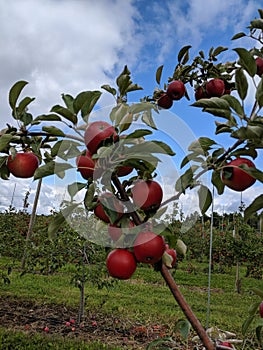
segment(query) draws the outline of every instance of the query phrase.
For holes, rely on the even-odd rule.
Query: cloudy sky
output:
[[[100,89],[101,84],[112,84],[126,63],[132,72],[133,80],[144,88],[140,96],[151,95],[155,86],[155,71],[159,65],[164,64],[164,81],[172,75],[179,49],[185,45],[193,45],[191,50],[193,57],[201,49],[205,51],[211,47],[220,45],[232,48],[249,44],[245,41],[231,42],[231,37],[236,33],[245,29],[251,19],[258,16],[257,9],[261,7],[260,1],[246,0],[210,0],[208,6],[204,6],[204,0],[167,0],[163,1],[131,0],[10,0],[0,0],[0,109],[1,113],[0,128],[4,128],[7,122],[12,124],[8,102],[8,91],[17,80],[25,80],[29,82],[25,90],[26,94],[37,98],[30,110],[35,116],[49,111],[52,106],[61,102],[61,93],[68,93],[74,96],[82,91]],[[157,124],[164,136],[178,147],[178,157],[185,156],[185,141],[190,142],[196,137],[207,135],[213,137],[214,119],[200,114],[197,110],[189,106],[189,101],[185,100],[179,103],[168,113],[158,116]],[[31,193],[29,199],[32,205],[36,184],[33,180],[20,181],[11,177],[9,181],[1,182],[0,209],[12,204],[21,209],[25,192],[30,189]],[[49,179],[43,183],[39,212],[48,212],[53,208],[57,208],[65,193],[64,184],[55,179]],[[224,196],[216,199],[216,211],[236,211],[240,202],[240,195],[227,190]],[[167,197],[173,190],[175,173],[164,168],[162,175],[167,191]],[[243,200],[249,202],[263,188],[258,184],[243,193]],[[100,108],[113,103],[112,98],[105,93],[100,101]],[[186,196],[183,206],[185,211],[193,202]],[[234,57],[231,49],[225,56],[226,60]],[[182,137],[181,126],[188,137]],[[133,99],[138,98],[138,94],[134,92]],[[176,165],[172,165],[176,173]],[[224,142],[220,137],[218,142]]]

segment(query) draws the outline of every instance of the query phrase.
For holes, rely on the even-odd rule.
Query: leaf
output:
[[[116,89],[110,86],[110,85],[104,84],[106,85],[102,85],[101,88],[105,90],[114,96],[118,93],[117,92]]]
[[[61,116],[60,118],[57,114],[49,113],[51,114],[46,114],[40,115],[35,118],[32,123],[33,124],[35,123],[36,124],[41,121],[61,121]]]
[[[28,83],[29,82],[23,81],[18,81],[12,86],[9,92],[9,103],[10,107],[14,110],[16,106],[16,103],[18,99],[20,94],[23,89]]]
[[[190,331],[191,325],[189,321],[184,319],[179,319],[181,320],[178,320],[175,326],[175,330],[179,330],[180,333],[183,338],[186,339],[188,338]]]
[[[17,108],[17,110],[20,114],[25,111],[26,107],[32,102],[36,99],[35,98],[25,97],[25,98],[21,100]]]
[[[50,239],[54,239],[56,235],[56,234],[61,226],[66,223],[66,220],[67,218],[79,204],[75,203],[71,205],[62,210],[55,216],[53,216],[49,224],[48,229],[48,234]]]
[[[4,150],[5,148],[9,146],[9,144],[13,138],[13,135],[9,134],[4,134],[0,136],[0,152]]]
[[[214,56],[216,56],[223,52],[228,50],[228,48],[227,47],[219,46],[215,49],[214,48],[213,55]]]
[[[165,338],[160,338],[152,341],[152,342],[147,345],[146,350],[151,350],[155,347],[165,343],[167,342],[171,342],[174,340],[170,337],[163,337]]]
[[[74,196],[81,190],[87,186],[85,183],[73,182],[75,183],[73,183],[69,185],[68,186],[68,192],[70,195],[72,200]]]
[[[53,136],[59,136],[63,137],[65,136],[64,132],[60,129],[54,126],[44,126],[43,125],[42,130]]]
[[[164,65],[160,65],[162,66],[159,66],[156,72],[156,80],[157,84],[160,84],[162,73]]]
[[[73,102],[74,104],[74,99],[71,95],[67,94],[62,94],[62,98],[67,108],[68,109],[73,113],[74,113]]]
[[[75,99],[73,105],[74,110],[77,115],[81,110],[81,115],[84,121],[86,122],[88,121],[88,117],[100,97],[102,93],[100,91],[94,90],[96,91],[85,91],[78,94]]]
[[[248,83],[245,75],[242,68],[238,69],[237,69],[235,73],[235,77],[236,87],[240,98],[243,100],[245,99],[247,94],[248,88]]]
[[[187,248],[187,247],[184,242],[180,239],[178,239],[176,245],[175,249],[178,254],[184,256],[184,257],[186,256]]]
[[[166,154],[171,156],[176,155],[168,145],[161,141],[145,141],[145,142],[138,144],[135,145],[127,149],[126,153],[127,155],[132,154],[134,153],[139,155],[140,154],[143,156],[153,153]]]
[[[134,91],[143,90],[143,88],[137,84],[132,83],[131,82],[127,88],[125,93],[126,93]]]
[[[217,191],[217,192],[219,195],[223,194],[225,186],[223,182],[221,181],[220,172],[216,170],[215,169],[212,173],[212,179],[211,177],[212,184],[216,187]]]
[[[257,68],[255,60],[253,56],[249,51],[244,48],[235,48],[234,51],[236,51],[238,53],[240,60],[239,58],[239,63],[244,69],[251,77],[255,76],[256,72],[257,72]]]
[[[123,103],[120,103],[116,105],[118,106],[113,107],[110,113],[110,118],[112,122],[113,122],[115,126],[118,126],[121,122],[124,117],[129,113],[129,107],[127,104]]]
[[[248,312],[250,316],[251,314],[251,316],[256,314],[258,311],[258,309],[260,305],[261,301],[257,301],[259,302],[256,302],[251,305],[250,306]]]
[[[128,113],[121,121],[117,126],[118,126],[119,132],[122,132],[128,129],[132,123],[133,119],[133,115],[130,113]]]
[[[191,45],[187,45],[183,47],[182,47],[179,52],[177,58],[179,63],[180,63],[185,55],[187,55],[189,50],[192,46]]]
[[[243,118],[245,115],[244,110],[238,99],[231,95],[223,95],[221,98],[226,100],[231,108],[232,109],[234,110],[239,117]]]
[[[263,327],[262,325],[258,326],[256,328],[256,336],[260,344],[262,345],[262,333],[261,331]]]
[[[255,287],[254,287],[250,289],[252,290],[251,291],[258,296],[263,300],[263,290]]]
[[[128,135],[127,135],[125,139],[134,139],[141,138],[145,136],[153,134],[152,133],[152,131],[147,129],[138,129],[140,130],[136,130]]]
[[[142,121],[147,125],[153,129],[157,130],[157,127],[152,117],[151,111],[147,111],[143,113],[142,117]]]
[[[248,328],[249,328],[253,321],[255,316],[254,315],[249,317],[244,321],[244,323],[242,325],[242,333],[244,336],[247,332]]]
[[[247,35],[243,32],[240,32],[236,34],[231,38],[231,40],[235,40],[246,36]]]
[[[88,188],[85,195],[84,200],[85,209],[90,210],[94,209],[94,205],[96,205],[97,204],[93,202],[95,191],[95,187],[94,183],[91,183]]]
[[[176,191],[180,192],[185,193],[185,191],[188,187],[192,186],[193,182],[193,171],[191,166],[190,168],[186,170],[184,174],[182,174],[176,182],[175,187]]]
[[[263,105],[263,79],[262,77],[257,87],[256,94],[256,99],[260,107],[262,107]]]
[[[263,208],[263,195],[261,195],[259,196],[253,200],[253,202],[245,209],[244,214],[244,219],[246,222],[249,218],[251,216],[259,210]],[[262,297],[263,299],[263,296]]]
[[[58,114],[68,120],[74,124],[78,123],[77,122],[77,116],[69,109],[59,105],[56,105],[51,108],[51,112],[57,113]]]
[[[35,180],[52,175],[55,175],[55,173],[58,177],[63,178],[65,175],[65,171],[74,167],[68,163],[60,163],[53,161],[49,161],[49,162],[42,166],[41,166],[37,169],[36,170],[34,174],[34,178]]]
[[[261,17],[260,19],[256,19],[251,21],[250,23],[252,28],[257,29],[263,30],[263,20]]]
[[[205,214],[207,210],[210,206],[212,202],[212,195],[210,191],[206,186],[202,185],[199,188],[198,192],[199,198],[199,207],[201,211],[202,215],[204,215]]]

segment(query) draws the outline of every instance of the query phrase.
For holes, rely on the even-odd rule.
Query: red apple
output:
[[[200,86],[196,88],[195,93],[195,100],[197,101],[203,98],[207,98],[208,97],[205,89],[205,86]]]
[[[173,100],[165,93],[163,93],[159,98],[157,101],[158,106],[164,109],[168,109],[172,107],[173,103]]]
[[[261,318],[263,318],[263,300],[260,304],[259,309],[259,313]]]
[[[89,123],[85,131],[84,136],[85,143],[88,149],[91,153],[92,154],[96,153],[99,147],[107,140],[112,139],[113,142],[117,142],[118,138],[116,131],[114,127],[108,123],[103,121],[97,121]]]
[[[186,91],[186,90],[185,86],[183,82],[179,80],[175,80],[168,85],[167,92],[166,92],[169,97],[173,100],[179,100],[185,95]]]
[[[250,187],[255,183],[256,179],[243,170],[244,169],[239,168],[240,165],[246,165],[249,167],[255,168],[255,164],[250,160],[245,158],[240,157],[230,162],[226,165],[223,168],[221,172],[221,179],[224,184],[231,189],[235,190],[236,191],[243,191]]]
[[[113,277],[123,280],[129,279],[132,276],[136,269],[137,265],[134,255],[129,251],[125,249],[116,249],[112,251],[111,251],[107,257],[106,262],[106,264],[109,274]]]
[[[226,341],[224,341],[219,344],[226,347],[227,347],[231,349],[233,348],[232,344]]]
[[[29,178],[33,176],[35,172],[35,171],[39,166],[39,160],[37,156],[34,153],[30,152],[25,152],[23,153],[17,153],[14,157],[11,155],[8,156],[7,165],[7,167],[11,174],[16,177],[21,178]]]
[[[90,151],[88,150],[87,149],[85,155],[81,155],[77,157],[76,162],[76,163],[78,170],[83,178],[87,180],[93,177],[95,165],[95,161],[92,159],[92,155]]]
[[[259,75],[261,77],[263,73],[263,59],[261,57],[257,57],[255,61],[256,62],[257,70],[257,75]]]
[[[137,236],[134,242],[134,254],[138,262],[153,264],[157,262],[161,259],[163,254],[165,250],[165,242],[163,236],[158,235],[153,232],[149,231],[145,231],[147,232],[140,232]]]
[[[97,201],[98,205],[94,208],[94,213],[98,218],[107,223],[113,223],[120,219],[123,214],[124,208],[122,204],[113,194],[109,192],[105,192],[99,197]],[[105,209],[104,207],[106,207],[106,211]]]
[[[212,79],[206,83],[206,92],[209,98],[210,97],[220,97],[224,94],[225,90],[225,86],[224,81],[218,78],[214,78],[216,79]]]
[[[176,263],[177,259],[177,254],[175,249],[168,248],[170,247],[168,246],[169,247],[165,249],[166,253],[168,253],[172,258],[173,259],[171,263],[171,266],[174,267]]]
[[[135,184],[131,190],[133,201],[136,206],[147,212],[148,211],[153,211],[158,209],[161,203],[163,196],[163,192],[161,187],[158,182],[151,180],[146,181],[142,180],[138,180]]]

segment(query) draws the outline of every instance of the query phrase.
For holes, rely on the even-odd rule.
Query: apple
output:
[[[177,259],[177,254],[175,249],[173,249],[166,245],[165,252],[171,256],[173,260],[172,259],[171,266],[173,267],[175,266]]]
[[[246,165],[249,167],[255,168],[255,164],[250,160],[249,159],[240,157],[235,159],[226,164],[221,171],[221,179],[224,184],[231,189],[235,190],[236,191],[243,191],[250,187],[255,183],[256,179],[252,176],[247,173],[242,169],[237,167],[241,165]]]
[[[165,251],[165,242],[163,236],[158,235],[151,231],[147,231],[145,232],[143,231],[138,234],[134,242],[133,248],[134,252],[134,254],[138,262],[153,264],[159,261],[162,257]]]
[[[209,98],[210,97],[221,97],[223,94],[224,96],[225,89],[225,85],[224,81],[218,78],[214,78],[216,79],[212,79],[206,83],[206,92]]]
[[[76,162],[77,168],[83,178],[87,180],[93,177],[95,165],[95,161],[92,159],[92,155],[90,151],[88,150],[87,149],[85,155],[81,155],[76,158]]]
[[[207,98],[208,96],[206,92],[205,86],[200,86],[196,88],[195,93],[195,100],[197,101],[203,98]]]
[[[124,208],[122,204],[113,194],[109,192],[105,192],[97,199],[97,203],[98,203],[94,210],[94,214],[100,219],[106,223],[113,223],[121,218],[122,217]],[[111,217],[108,215],[107,210],[105,212],[104,206],[112,213]]]
[[[127,166],[119,166],[117,169],[117,176],[119,177],[123,177],[128,175],[133,171],[133,167]]]
[[[108,231],[109,235],[114,242],[118,241],[119,239],[122,235],[124,232],[124,234],[135,226],[135,225],[131,219],[127,227],[122,227],[118,225],[120,224],[109,224],[108,227]]]
[[[118,136],[114,127],[108,123],[104,121],[96,121],[88,124],[84,134],[84,140],[86,145],[88,149],[91,153],[92,154],[96,153],[99,147],[107,140],[112,139],[114,143],[118,140]]]
[[[17,153],[14,157],[11,155],[8,156],[7,163],[7,167],[11,174],[16,177],[19,178],[29,178],[33,176],[35,172],[35,171],[39,166],[39,160],[37,156],[32,152],[26,152],[22,153]]]
[[[169,84],[166,92],[168,96],[169,97],[173,100],[179,100],[185,95],[186,91],[186,90],[185,86],[183,82],[179,80],[175,80]]]
[[[110,275],[110,276],[123,280],[129,279],[132,276],[136,269],[137,265],[134,255],[129,250],[123,249],[115,249],[109,253],[107,257],[106,262],[107,269]]]
[[[263,300],[260,304],[259,309],[259,313],[261,318],[263,318]]]
[[[259,75],[261,77],[263,73],[263,59],[261,57],[257,57],[255,61],[256,62],[257,70],[257,75]]]
[[[157,105],[162,108],[164,109],[168,109],[172,107],[173,103],[173,100],[166,94],[168,93],[163,93],[159,98],[157,101]]]
[[[163,192],[161,187],[157,181],[151,180],[143,181],[145,180],[138,180],[134,185],[131,190],[131,192],[134,204],[146,212],[149,211],[153,211],[158,209],[162,201],[163,196]]]
[[[45,326],[47,327],[44,327],[44,332],[48,333],[49,331],[49,327]]]

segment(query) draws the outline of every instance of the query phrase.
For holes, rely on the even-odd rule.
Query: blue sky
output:
[[[0,99],[1,113],[0,128],[10,121],[7,94],[11,86],[18,80],[26,80],[30,83],[25,90],[27,95],[36,97],[36,102],[32,106],[31,112],[35,115],[49,112],[51,106],[61,102],[60,93],[69,93],[74,96],[84,90],[99,89],[102,84],[114,84],[114,80],[126,63],[130,69],[134,82],[144,87],[144,91],[131,94],[131,101],[152,93],[155,86],[155,71],[159,65],[164,64],[162,83],[166,82],[168,77],[172,75],[179,49],[185,45],[191,45],[191,58],[201,50],[205,52],[212,46],[222,45],[230,48],[230,51],[221,55],[223,61],[235,58],[232,48],[249,44],[246,39],[231,42],[231,37],[236,33],[245,29],[251,19],[258,16],[257,10],[261,5],[261,1],[229,0],[212,0],[208,2],[201,0],[188,0],[183,2],[178,0],[153,1],[141,0],[99,0],[95,2],[91,0],[13,0],[8,2],[0,0]],[[167,140],[174,141],[183,133],[174,131],[174,126],[179,121],[191,135],[214,137],[214,117],[201,113],[198,109],[189,106],[190,102],[184,99],[174,104],[170,112],[161,112],[156,121]],[[22,206],[20,194],[28,187],[33,192],[29,199],[32,203],[36,183],[20,181],[13,179],[1,185],[1,208],[10,203],[10,189],[17,182],[15,206]],[[42,191],[41,210],[49,210],[57,205],[64,194],[64,189],[60,188],[57,180],[47,179]],[[240,201],[240,195],[228,190],[223,198],[216,198],[216,210],[236,210]],[[242,195],[249,202],[263,188],[258,184]],[[111,97],[106,92],[100,100],[100,108],[113,104]],[[167,178],[168,192],[173,190],[173,170]],[[174,165],[176,173],[183,152],[178,149],[178,163]],[[218,141],[225,145],[229,141],[219,136]],[[189,95],[193,97],[193,92],[189,89]],[[185,199],[189,204],[190,195]],[[58,190],[54,192],[54,183]]]

